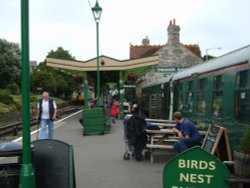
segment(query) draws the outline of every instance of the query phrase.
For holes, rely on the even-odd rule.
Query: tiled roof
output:
[[[154,55],[157,51],[163,47],[165,45],[130,45],[130,59],[135,59],[139,58],[146,57]],[[189,44],[187,45],[183,45],[192,52],[199,57],[201,57],[201,53],[199,45],[195,44]]]
[[[184,45],[184,46],[199,57],[201,57],[201,53],[199,45],[195,44],[191,44],[187,45],[188,44]]]
[[[164,46],[162,45],[130,45],[130,59],[135,59],[145,57],[147,57],[152,55],[162,47]]]

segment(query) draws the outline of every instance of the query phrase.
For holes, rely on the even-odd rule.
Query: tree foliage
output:
[[[52,50],[48,53],[47,57],[54,58],[69,60],[75,60],[75,57],[70,54],[69,51],[65,50],[61,47],[58,47],[56,51]]]
[[[217,57],[209,55],[205,55],[202,57],[203,61],[207,61],[215,58]]]
[[[61,70],[52,68],[47,66],[46,61],[42,63],[41,63],[37,66],[36,70],[33,71],[31,78],[31,88],[33,92],[37,92],[37,88],[42,88],[42,90],[46,90],[48,91],[54,96],[66,99],[70,99],[72,95],[73,92],[78,88],[81,83],[77,82],[73,76],[71,74]],[[75,59],[69,52],[65,50],[61,47],[58,47],[56,51],[51,50],[47,56],[48,57],[63,59],[71,60],[75,60]]]
[[[36,91],[38,87],[43,89],[41,90],[48,91],[53,94],[56,92],[56,86],[57,84],[55,79],[53,75],[53,73],[44,71],[35,71],[31,76],[31,87],[32,91]]]
[[[8,84],[15,83],[19,85],[20,87],[21,62],[21,51],[19,45],[16,43],[11,43],[4,39],[0,39],[0,80],[1,80],[0,84],[0,88],[4,89]]]

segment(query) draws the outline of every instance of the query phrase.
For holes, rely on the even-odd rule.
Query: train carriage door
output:
[[[219,75],[214,77],[213,88],[213,96],[212,111],[212,115],[216,118],[222,118],[223,116],[223,93],[224,79],[223,75]]]
[[[206,94],[207,78],[202,78],[198,80],[197,91],[196,109],[196,111],[197,113],[203,115],[203,117],[206,113]]]
[[[249,123],[250,121],[250,70],[245,70],[238,73],[236,78],[236,82],[235,101],[235,116],[237,121]]]
[[[159,117],[161,106],[160,108],[161,104],[161,99],[160,94],[153,94],[151,95],[150,96],[150,102],[149,106],[150,106],[149,110],[150,108],[149,113],[149,117],[153,119],[159,119]]]
[[[193,92],[194,88],[194,81],[192,80],[188,82],[188,91],[186,97],[186,111],[192,113],[194,112],[194,90]]]

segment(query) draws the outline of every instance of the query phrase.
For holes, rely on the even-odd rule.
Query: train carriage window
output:
[[[207,79],[203,78],[204,79],[200,79],[198,82],[197,100],[197,112],[200,113],[205,114],[206,112],[206,90],[205,92],[206,87]]]
[[[189,81],[188,84],[188,92],[186,94],[186,110],[189,112],[193,112],[193,100],[194,96],[193,91],[193,81]]]
[[[221,75],[214,77],[213,88],[213,103],[212,110],[213,116],[218,117],[222,117],[223,115],[223,87],[224,83],[223,76]]]
[[[242,71],[237,74],[236,78],[235,105],[235,116],[237,120],[244,122],[250,122],[250,70],[246,71]]]

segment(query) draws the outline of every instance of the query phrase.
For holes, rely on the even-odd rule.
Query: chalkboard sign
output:
[[[203,141],[202,148],[206,150],[208,152],[215,155],[222,161],[228,161],[232,160],[229,142],[226,130],[227,129],[219,126],[213,125],[210,125],[206,135]]]

